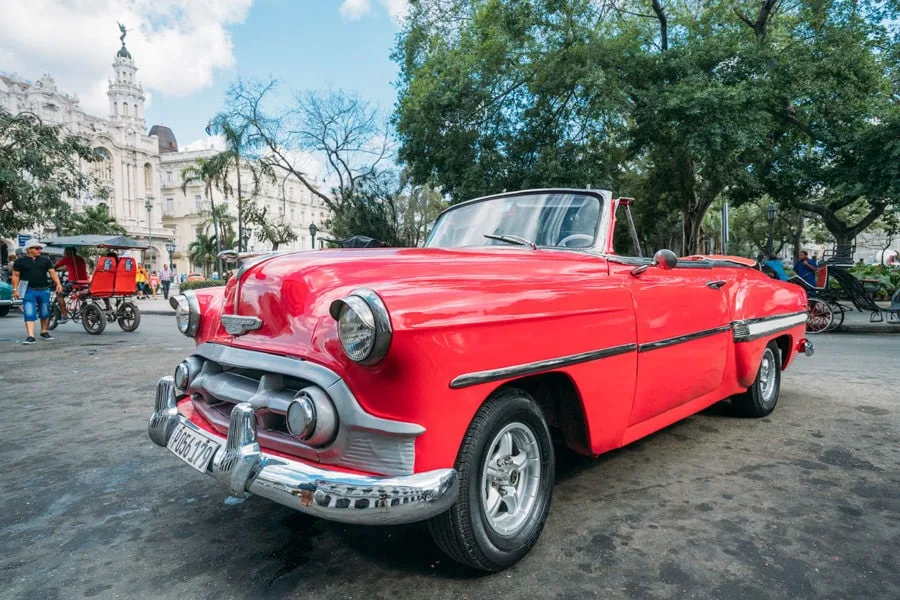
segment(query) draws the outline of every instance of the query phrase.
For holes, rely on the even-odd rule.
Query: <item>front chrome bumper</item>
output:
[[[214,457],[206,474],[216,479],[234,495],[240,497],[252,493],[307,514],[338,522],[358,524],[387,525],[410,523],[424,520],[448,510],[455,501],[458,493],[458,475],[455,469],[442,469],[411,475],[391,477],[365,476],[332,471],[262,452],[258,443],[256,420],[252,406],[245,402],[235,406],[231,413],[228,435]],[[156,444],[165,447],[179,423],[199,432],[199,427],[178,412],[177,399],[173,378],[168,376],[160,379],[157,385],[155,409],[149,423],[149,436]]]

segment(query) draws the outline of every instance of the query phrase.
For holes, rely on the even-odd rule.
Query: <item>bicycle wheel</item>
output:
[[[53,303],[50,310],[50,316],[48,320],[48,330],[53,330],[57,327],[62,315],[59,306],[55,303]]]
[[[833,310],[829,304],[821,300],[815,299],[809,301],[807,324],[806,328],[808,333],[813,334],[821,333],[827,330],[832,324],[834,320]]]
[[[838,303],[827,303],[832,310],[833,317],[832,322],[825,330],[827,332],[833,331],[839,329],[843,323],[845,315],[845,312],[842,306]]]
[[[106,326],[106,314],[99,306],[93,303],[86,303],[83,308],[82,320],[82,324],[86,332],[93,335],[97,335],[102,334]]]

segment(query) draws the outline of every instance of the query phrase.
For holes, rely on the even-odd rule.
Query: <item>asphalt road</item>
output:
[[[562,455],[551,515],[538,546],[515,569],[489,576],[474,574],[441,556],[422,526],[383,528],[351,527],[314,520],[256,497],[240,502],[148,440],[146,427],[157,377],[168,373],[193,344],[176,332],[172,318],[147,315],[137,333],[127,335],[113,325],[100,337],[89,336],[72,323],[59,327],[56,340],[27,347],[15,344],[24,331],[18,317],[0,320],[0,598],[246,598],[262,596],[304,598],[504,598],[899,598],[900,590],[900,336],[819,336],[817,357],[799,360],[785,375],[779,407],[763,420],[733,419],[720,405],[629,447],[594,460]]]

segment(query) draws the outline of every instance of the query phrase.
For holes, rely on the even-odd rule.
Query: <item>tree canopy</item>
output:
[[[401,156],[415,182],[435,182],[456,201],[508,189],[561,186],[610,188],[618,195],[637,197],[638,219],[682,229],[684,252],[698,251],[704,215],[717,198],[739,204],[769,195],[782,206],[818,214],[838,241],[856,234],[898,198],[897,112],[898,108],[898,36],[896,0],[789,2],[782,0],[735,0],[697,3],[680,0],[421,0],[414,2],[393,54],[400,67],[399,98],[395,118]],[[839,211],[855,202],[868,208],[858,222],[844,222]]]

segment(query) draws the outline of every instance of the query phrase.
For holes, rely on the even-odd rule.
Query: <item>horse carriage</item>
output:
[[[72,321],[81,324],[87,333],[97,335],[102,334],[108,323],[117,322],[122,330],[133,333],[138,327],[141,320],[140,310],[132,300],[136,287],[137,262],[131,257],[120,257],[110,250],[130,250],[147,248],[132,240],[121,236],[73,236],[53,239],[46,242],[48,246],[67,248],[90,246],[105,250],[107,255],[98,256],[93,274],[86,280],[68,279],[64,287],[64,299],[66,310]],[[54,301],[51,305],[51,314],[48,329],[55,329],[63,317],[58,303]]]

